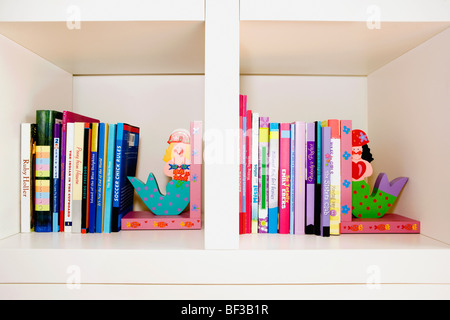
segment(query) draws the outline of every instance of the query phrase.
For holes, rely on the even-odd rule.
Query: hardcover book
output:
[[[35,215],[36,213],[35,228],[36,232],[52,232],[52,209],[53,179],[53,169],[51,163],[53,159],[53,139],[54,123],[62,123],[62,112],[51,110],[36,110],[36,117],[37,134],[36,151],[35,184]]]
[[[112,217],[111,222],[111,228],[113,232],[119,231],[121,228],[121,220],[126,213],[132,211],[133,207],[134,188],[127,178],[129,176],[135,176],[137,163],[140,130],[138,127],[123,123],[117,123],[116,133],[115,172],[114,176],[113,197]]]
[[[278,192],[279,164],[279,123],[270,123],[270,128],[269,151],[270,152],[269,159],[269,198],[268,221],[268,233],[278,233],[278,217],[279,211],[278,196]]]
[[[331,134],[330,154],[331,158],[330,175],[330,235],[340,235],[340,213],[341,209],[340,196],[341,175],[340,168],[341,170],[340,162],[341,158],[340,151],[341,150],[340,143],[340,124],[339,120],[333,119],[327,121],[330,128]]]
[[[85,123],[84,128],[84,137],[83,160],[83,168],[82,191],[82,210],[81,233],[87,233],[89,228],[89,219],[90,215],[89,208],[89,200],[91,196],[89,186],[90,167],[91,139],[91,128],[92,124],[88,123]]]
[[[21,187],[21,232],[31,232],[34,228],[34,220],[33,216],[34,210],[34,188],[33,183],[36,141],[36,124],[32,123],[21,123],[21,164],[20,168],[21,182],[20,189]]]
[[[103,233],[104,213],[104,206],[105,186],[106,178],[105,180],[106,172],[107,150],[108,139],[108,135],[109,125],[106,123],[99,123],[98,144],[98,156],[97,179],[96,214],[96,233]]]
[[[315,141],[315,124],[311,122],[306,124],[306,191],[306,215],[305,234],[314,234],[314,224],[315,196],[316,174],[316,155],[315,148],[316,150]]]
[[[296,225],[304,225],[304,214],[303,217],[303,224],[302,221],[302,216],[298,215],[299,211],[296,210],[295,203],[295,191],[296,193],[295,185],[297,177],[296,176],[296,155],[295,151],[296,135],[295,137],[296,127],[294,122],[291,126],[290,162],[290,203],[289,207],[290,211],[289,234],[295,234]],[[300,170],[302,168],[297,168]],[[304,196],[303,199],[304,202]],[[304,210],[304,204],[303,207]]]
[[[64,197],[65,201],[64,204],[64,232],[72,232],[72,209],[73,187],[73,181],[74,143],[74,123],[67,123],[66,134],[66,161],[65,180]]]
[[[84,134],[84,128],[85,124],[82,122],[76,122],[74,125],[74,131],[73,154],[73,169],[72,173],[73,177],[72,210],[72,233],[81,233],[82,211],[82,196],[83,176]]]
[[[53,159],[52,163],[53,167],[53,186],[52,190],[53,194],[52,193],[53,198],[52,205],[52,232],[59,232],[59,213],[60,195],[60,167],[61,135],[61,131],[62,123],[55,123],[54,126],[53,151]]]
[[[297,121],[295,124],[296,129],[295,136],[295,161],[296,166],[294,174],[295,174],[295,234],[305,234],[305,161],[306,159],[305,154],[306,150],[305,141],[305,134],[306,126],[305,122],[301,121]]]
[[[251,168],[252,160],[252,111],[247,109],[247,117],[246,144],[247,149],[246,152],[246,215],[245,213],[246,221],[245,223],[246,227],[245,233],[252,233],[252,166]]]
[[[279,167],[279,234],[289,234],[289,225],[290,203],[290,169],[290,123],[280,123],[280,144]]]
[[[258,175],[259,143],[259,113],[253,113],[252,118],[252,144],[251,169],[252,185],[251,194],[252,206],[251,204],[252,226],[252,233],[258,233],[258,226],[259,204],[259,182]]]
[[[92,123],[91,134],[91,144],[90,161],[89,184],[89,191],[90,195],[89,200],[89,220],[88,224],[89,228],[89,233],[95,233],[96,221],[96,216],[97,194],[97,176],[98,172],[97,168],[98,160],[98,135],[99,123]]]

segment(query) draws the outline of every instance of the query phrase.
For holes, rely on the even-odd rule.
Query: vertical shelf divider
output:
[[[204,161],[204,177],[205,249],[235,249],[239,248],[238,199],[239,164],[238,155],[238,133],[239,75],[239,0],[206,0],[205,31],[205,90]]]

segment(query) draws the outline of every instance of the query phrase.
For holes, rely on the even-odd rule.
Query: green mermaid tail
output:
[[[352,189],[353,193],[352,198],[352,213],[357,218],[380,218],[393,206],[400,192],[409,178],[403,177],[397,178],[390,182],[389,181],[386,174],[380,173],[374,185],[372,193],[370,195],[370,187],[364,180],[352,182]]]
[[[156,215],[179,215],[188,206],[190,199],[190,181],[185,181],[173,180],[169,181],[166,187],[166,195],[162,195],[159,189],[156,179],[152,173],[150,173],[145,184],[135,177],[127,177],[132,184],[138,194],[148,208]]]

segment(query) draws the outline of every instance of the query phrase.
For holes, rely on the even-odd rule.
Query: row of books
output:
[[[21,232],[61,232],[84,233],[103,233],[118,232],[121,228],[121,218],[133,208],[133,187],[126,177],[135,175],[138,153],[140,128],[123,123],[109,124],[71,111],[36,110],[36,123],[21,123]]]
[[[240,234],[251,233],[311,234],[326,236],[340,234],[340,221],[351,221],[352,209],[352,121],[332,119],[312,122],[297,121],[290,123],[270,122],[269,117],[265,117],[247,108],[247,95],[240,95],[240,160],[240,183],[239,188]]]

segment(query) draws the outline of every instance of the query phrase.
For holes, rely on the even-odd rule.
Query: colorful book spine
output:
[[[70,111],[63,111],[62,116],[62,124],[61,143],[60,166],[60,195],[65,195],[65,181],[66,159],[66,139],[67,123],[82,122],[94,123],[98,123],[100,120],[81,115]],[[60,231],[64,231],[64,208],[65,202],[64,197],[60,197]]]
[[[117,124],[109,124],[109,132],[107,152],[106,178],[105,191],[105,201],[104,208],[105,206],[104,215],[104,220],[103,233],[111,233],[112,204],[114,171],[115,164],[115,160],[114,153],[115,155],[116,128]]]
[[[246,153],[246,233],[252,233],[252,166],[251,168],[252,160],[252,111],[247,109],[247,117],[246,144],[247,148]]]
[[[268,233],[268,171],[269,139],[269,117],[260,117],[259,132],[259,165],[260,169],[259,176],[259,189],[260,191],[259,200],[258,233]]]
[[[96,221],[97,192],[97,175],[98,153],[98,135],[99,123],[92,123],[91,136],[90,166],[89,189],[90,194],[89,201],[89,211],[90,215],[89,220],[89,233],[95,233]]]
[[[340,161],[341,157],[340,152],[341,149],[340,144],[340,120],[332,119],[328,120],[328,124],[331,129],[331,136],[330,153],[331,157],[330,176],[330,235],[340,235],[340,226],[341,206],[340,197],[341,175],[340,168],[341,170]]]
[[[331,137],[331,128],[327,126],[322,126],[322,133],[321,137],[322,145],[321,151],[322,155],[322,160],[321,187],[321,218],[320,222],[321,230],[321,235],[325,237],[330,236],[330,177],[331,157],[330,153]]]
[[[33,189],[33,163],[36,134],[36,125],[32,123],[21,123],[21,164],[20,168],[21,182],[20,189],[21,187],[21,232],[31,232],[33,229],[33,214],[34,200]]]
[[[296,213],[295,220],[295,234],[305,234],[305,158],[305,148],[306,150],[305,141],[305,135],[306,125],[304,121],[298,121],[294,123],[296,128],[295,135],[295,203],[295,209]]]
[[[341,120],[341,188],[341,223],[345,221],[352,221],[352,154],[352,120]]]
[[[91,139],[91,123],[85,123],[84,130],[84,137],[83,160],[83,169],[82,192],[82,212],[81,233],[87,233],[89,228],[89,214],[90,216],[89,207],[90,190],[89,187],[90,165]]]
[[[74,128],[74,147],[73,152],[74,156],[73,167],[73,186],[72,209],[72,233],[81,233],[82,211],[82,197],[83,175],[83,165],[84,133],[84,128],[85,124],[82,122],[76,122]]]
[[[242,182],[243,176],[243,124],[243,95],[240,95],[239,98],[239,134],[239,233],[243,235],[243,212],[242,208],[243,204],[242,199],[243,201],[243,186]]]
[[[280,144],[279,167],[280,174],[279,179],[279,204],[280,202],[279,211],[279,234],[289,234],[289,216],[290,210],[289,199],[290,195],[289,191],[290,187],[290,123],[280,123]]]
[[[315,206],[315,196],[316,174],[316,155],[315,148],[316,150],[315,133],[315,124],[311,122],[306,124],[306,191],[306,203],[305,207],[306,212],[305,231],[306,234],[314,234]]]
[[[66,159],[65,182],[65,189],[64,218],[64,232],[72,232],[72,208],[73,186],[73,174],[74,148],[73,150],[74,142],[74,123],[67,123],[66,140]]]
[[[247,215],[246,208],[247,210],[246,201],[246,191],[247,193],[246,182],[247,178],[246,175],[246,171],[247,149],[247,114],[246,97],[244,94],[243,99],[243,111],[242,124],[243,128],[242,133],[242,142],[243,146],[242,148],[243,152],[242,157],[242,196],[242,214],[241,218],[242,228],[242,233],[247,233]]]
[[[322,193],[321,190],[322,164],[321,166],[322,160],[322,127],[320,121],[315,121],[315,129],[316,139],[315,143],[316,157],[316,177],[315,190],[314,199],[315,197],[314,205],[315,203],[314,210],[314,235],[321,235],[321,210],[322,206],[321,197]]]
[[[118,123],[116,129],[116,142],[114,183],[113,190],[113,201],[111,225],[112,232],[116,232],[121,230],[121,220],[125,214],[133,210],[133,202],[134,190],[133,186],[127,177],[130,176],[135,176],[137,162],[139,142],[139,135],[140,129],[137,127],[122,123]]]
[[[52,232],[59,232],[59,218],[60,210],[59,212],[60,198],[60,161],[61,139],[61,131],[62,123],[55,123],[54,126],[53,149],[53,186],[52,190],[53,194],[52,209]]]
[[[294,235],[295,231],[295,223],[300,224],[298,220],[299,218],[301,221],[301,217],[295,215],[299,212],[297,211],[295,206],[296,204],[295,194],[296,190],[295,185],[297,177],[296,176],[296,159],[295,148],[296,138],[295,131],[296,133],[296,128],[295,124],[291,124],[291,131],[290,135],[291,139],[290,152],[290,203],[289,201],[290,209],[290,218],[289,233]],[[297,169],[301,170],[300,168]]]
[[[35,179],[35,213],[36,217],[35,224],[35,232],[52,232],[52,211],[53,177],[52,173],[53,147],[53,138],[54,124],[58,122],[62,123],[62,113],[57,111],[49,110],[36,110],[36,117],[37,133],[36,156]]]
[[[259,113],[253,113],[252,118],[252,148],[251,165],[252,187],[252,204],[251,208],[252,224],[252,233],[258,233],[258,223],[259,201],[259,182],[258,175],[259,143]]]
[[[279,172],[279,123],[270,123],[269,156],[269,198],[268,221],[268,233],[278,233],[278,222],[279,206],[278,202]]]
[[[104,204],[105,186],[106,164],[107,158],[108,128],[108,124],[104,123],[100,123],[99,127],[98,140],[98,157],[97,178],[96,209],[96,233],[102,233],[103,229],[104,215]]]

